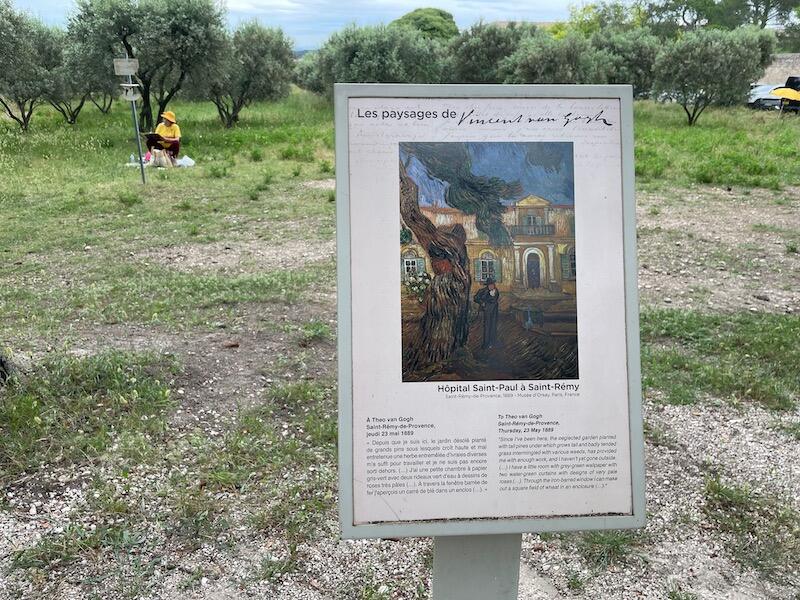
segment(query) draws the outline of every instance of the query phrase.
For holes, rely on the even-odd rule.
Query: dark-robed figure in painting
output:
[[[485,286],[475,294],[474,301],[479,305],[483,315],[483,338],[482,349],[488,349],[496,345],[497,341],[497,330],[499,310],[499,305],[500,291],[496,288],[494,279],[489,278],[485,282]]]

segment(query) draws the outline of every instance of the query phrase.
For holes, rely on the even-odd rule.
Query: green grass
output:
[[[312,320],[301,325],[301,335],[300,346],[308,346],[316,342],[328,340],[332,338],[333,333],[330,324],[316,320]]]
[[[578,551],[590,566],[598,570],[603,570],[613,565],[623,564],[631,559],[636,553],[635,547],[641,544],[641,533],[629,530],[607,530],[603,531],[592,531],[581,534],[577,539]]]
[[[795,423],[787,424],[779,424],[774,428],[785,434],[799,441],[800,441],[800,421]]]
[[[0,121],[0,215],[0,258],[5,266],[0,273],[0,336],[14,342],[59,329],[74,320],[87,319],[109,322],[135,321],[197,324],[209,316],[210,309],[229,307],[235,302],[295,301],[321,272],[293,274],[269,269],[252,276],[220,276],[202,273],[178,273],[140,255],[160,248],[235,239],[255,231],[265,246],[288,239],[330,239],[334,232],[334,207],[328,203],[327,191],[298,187],[299,164],[279,159],[285,147],[300,148],[308,160],[332,160],[333,137],[332,108],[323,100],[297,90],[281,102],[256,104],[246,111],[239,126],[228,131],[221,125],[211,103],[174,102],[172,107],[180,116],[184,135],[182,150],[197,161],[196,168],[147,171],[148,183],[142,187],[138,171],[124,166],[133,147],[128,108],[118,103],[108,116],[99,115],[89,106],[74,127],[65,127],[53,110],[40,106],[28,134],[19,133],[10,123]],[[323,176],[308,170],[307,178]],[[319,280],[328,285],[332,277]]]
[[[688,127],[681,106],[667,104],[662,105],[647,101],[635,103],[636,177],[641,184],[653,186],[707,184],[722,186],[755,187],[778,189],[786,185],[795,185],[800,178],[800,155],[796,141],[800,136],[800,119],[782,118],[776,113],[729,107],[708,109],[695,126]]]
[[[585,587],[585,582],[582,576],[578,572],[574,571],[569,571],[567,574],[567,588],[572,592],[578,593],[583,591]]]
[[[138,535],[120,527],[98,527],[93,531],[77,525],[71,525],[61,533],[45,536],[40,541],[30,548],[15,552],[11,559],[11,569],[49,569],[64,567],[98,551],[103,548],[108,548],[122,552],[129,551],[142,543],[142,538]]]
[[[164,432],[166,414],[173,406],[168,381],[177,373],[177,365],[171,356],[108,351],[95,356],[79,358],[61,353],[52,354],[31,373],[11,380],[10,385],[0,391],[0,483],[24,471],[33,471],[61,463],[81,462],[104,453],[119,432],[143,434],[152,443]]]
[[[800,389],[800,373],[796,367],[800,362],[800,318],[789,315],[753,313],[730,315],[709,315],[686,310],[644,310],[641,321],[643,377],[644,388],[659,389],[665,393],[667,402],[678,404],[693,404],[702,392],[736,401],[750,400],[775,410],[792,410]]]
[[[274,271],[261,274],[239,275],[184,273],[157,266],[141,266],[131,262],[116,264],[98,264],[86,268],[82,275],[82,284],[64,289],[56,285],[43,287],[38,280],[22,280],[13,288],[0,288],[0,309],[8,320],[5,325],[22,323],[44,327],[54,327],[64,320],[87,320],[106,323],[132,322],[163,323],[176,326],[201,325],[219,319],[220,313],[239,303],[294,302],[313,284],[331,282],[334,269],[317,267],[287,271]]]
[[[682,590],[678,585],[673,585],[668,588],[666,596],[668,600],[697,600],[698,597],[693,593]]]
[[[757,492],[746,486],[725,483],[718,477],[707,478],[705,490],[705,512],[710,521],[726,535],[725,541],[728,552],[741,564],[754,569],[769,580],[789,584],[800,576],[800,514],[777,498]]]
[[[675,448],[678,446],[678,442],[676,438],[665,431],[660,427],[652,424],[646,420],[643,423],[643,430],[645,439],[655,446],[662,446],[668,448]]]

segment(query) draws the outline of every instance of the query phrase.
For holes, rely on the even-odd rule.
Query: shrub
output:
[[[242,26],[229,38],[225,38],[218,60],[203,72],[201,81],[195,83],[195,87],[208,90],[207,94],[215,105],[222,122],[228,129],[238,123],[241,110],[258,100],[276,100],[288,95],[293,71],[293,59],[291,42],[280,29],[266,28],[252,21]]]
[[[712,104],[735,104],[743,102],[748,92],[750,83],[758,79],[762,73],[774,46],[774,40],[747,27],[732,31],[706,29],[690,33],[667,45],[658,55],[655,65],[655,93],[672,99],[681,105],[686,113],[689,125],[693,125],[705,109]]]
[[[445,71],[450,82],[457,83],[499,83],[504,80],[498,68],[501,63],[515,52],[522,40],[533,35],[536,30],[535,26],[513,23],[506,27],[480,22],[463,32],[451,41],[448,50],[447,67]]]
[[[319,61],[319,51],[305,53],[295,64],[293,81],[301,88],[317,93],[321,94],[325,92],[325,88],[322,79]]]
[[[390,27],[382,26],[362,27],[350,26],[339,32],[334,33],[322,47],[309,58],[304,60],[295,72],[297,77],[306,79],[303,83],[309,89],[332,96],[334,82],[433,83],[441,81],[443,47],[438,41],[427,39],[420,31],[406,27]]]
[[[617,84],[632,84],[634,96],[640,98],[648,96],[652,90],[654,77],[654,66],[661,43],[647,28],[637,28],[613,33],[599,32],[592,36],[591,40],[594,48],[609,53],[611,62],[609,66],[608,83]]]
[[[52,88],[51,74],[54,45],[54,33],[37,20],[22,12],[16,12],[8,1],[0,0],[0,105],[7,116],[18,124],[22,131],[28,131],[33,112]]]
[[[574,32],[570,32],[562,38],[558,39],[546,34],[538,34],[523,40],[516,52],[503,62],[503,68],[506,74],[505,81],[509,83],[559,83],[570,84],[593,83],[605,83],[609,80],[612,57],[607,51],[594,48],[587,39]]]

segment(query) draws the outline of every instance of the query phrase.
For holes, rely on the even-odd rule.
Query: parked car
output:
[[[774,89],[781,86],[771,84],[763,85],[753,84],[749,92],[748,107],[755,109],[767,110],[780,109],[782,99],[769,93]]]

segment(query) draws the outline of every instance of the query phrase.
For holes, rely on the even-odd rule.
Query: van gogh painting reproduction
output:
[[[403,363],[403,381],[443,381],[576,379],[578,374],[574,205],[574,168],[572,142],[411,142],[399,144],[400,244]]]

